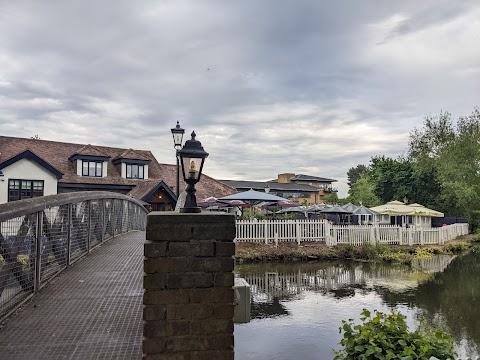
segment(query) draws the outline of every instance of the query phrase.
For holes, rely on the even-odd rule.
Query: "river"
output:
[[[251,286],[251,307],[252,319],[247,324],[235,324],[235,360],[288,360],[333,359],[333,349],[338,350],[342,336],[338,330],[342,320],[352,319],[359,320],[362,309],[386,311],[394,309],[406,315],[409,326],[414,329],[421,319],[434,326],[441,325],[453,337],[458,359],[478,359],[480,351],[480,248],[466,254],[458,256],[437,256],[431,259],[416,262],[413,267],[397,265],[350,262],[317,262],[284,264],[280,263],[237,265],[235,270],[237,275],[246,279]]]

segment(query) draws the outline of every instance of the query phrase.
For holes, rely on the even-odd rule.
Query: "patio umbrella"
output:
[[[402,202],[398,201],[390,201],[383,205],[378,206],[370,208],[372,210],[380,214],[388,215],[391,216],[414,215],[414,209],[410,207]]]
[[[324,204],[315,204],[307,208],[308,212],[312,212],[313,213],[318,212],[326,208],[326,205]]]
[[[288,199],[263,192],[256,191],[252,189],[250,190],[223,197],[217,200],[221,201],[240,200],[247,204],[252,205],[256,205],[262,202],[269,202],[288,201]]]
[[[353,211],[353,215],[360,217],[358,223],[361,224],[362,220],[362,216],[364,216],[368,218],[371,217],[373,220],[373,217],[378,215],[380,214],[362,205],[358,207]]]
[[[256,191],[252,189],[250,190],[223,197],[217,200],[224,202],[224,201],[239,200],[243,201],[246,204],[250,205],[250,216],[252,216],[252,207],[260,203],[265,202],[269,202],[288,201],[288,199],[273,195],[263,192]]]
[[[444,217],[444,213],[431,209],[428,208],[420,204],[416,203],[408,205],[408,206],[414,209],[415,213],[415,215],[421,216],[438,217]]]
[[[204,208],[206,208],[214,206],[229,206],[224,203],[218,202],[217,198],[213,197],[208,197],[197,202],[197,206]]]
[[[283,209],[275,213],[278,213],[276,214],[291,213],[295,212],[300,213],[304,213],[308,212],[308,209],[306,207],[302,206],[298,206],[294,207],[291,207]]]
[[[352,211],[347,210],[342,208],[338,206],[332,206],[330,207],[326,207],[318,212],[321,212],[319,213],[336,214],[352,214]]]
[[[351,203],[347,203],[349,204],[346,204],[340,207],[342,208],[349,211],[353,212],[359,207]]]

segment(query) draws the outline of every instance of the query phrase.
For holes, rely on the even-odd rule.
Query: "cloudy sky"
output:
[[[456,117],[469,114],[480,102],[480,3],[476,1],[447,0],[401,1],[246,0],[82,1],[48,0],[42,1],[0,0],[0,135],[28,137],[38,134],[42,139],[152,150],[161,163],[175,163],[170,129],[178,120],[188,133],[194,129],[209,155],[204,172],[217,178],[244,180],[268,180],[283,172],[300,173],[337,179],[341,197],[346,195],[346,171],[359,163],[367,164],[372,155],[383,154],[397,157],[405,151],[409,132],[416,126],[421,126],[424,116],[448,110]]]

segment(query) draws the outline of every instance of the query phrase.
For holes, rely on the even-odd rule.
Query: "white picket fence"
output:
[[[269,243],[286,242],[324,242],[328,245],[349,244],[356,246],[366,243],[373,243],[407,245],[442,244],[459,236],[468,234],[468,224],[456,224],[435,228],[425,228],[405,227],[386,225],[333,225],[325,220],[236,220],[236,242],[243,242]]]

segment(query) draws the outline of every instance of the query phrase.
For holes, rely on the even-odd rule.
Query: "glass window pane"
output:
[[[95,176],[95,162],[89,162],[89,176]]]
[[[143,165],[139,166],[141,165],[138,166],[139,170],[139,178],[143,179],[144,177],[144,167]]]
[[[131,178],[131,165],[127,164],[126,166],[127,172],[126,178],[127,176],[127,178]]]
[[[84,176],[88,176],[88,161],[83,161],[82,164],[82,175]]]
[[[132,165],[132,178],[138,178],[138,165]]]
[[[96,176],[102,176],[102,164],[101,162],[97,162],[96,165]]]

